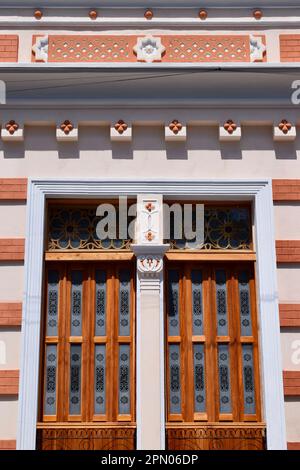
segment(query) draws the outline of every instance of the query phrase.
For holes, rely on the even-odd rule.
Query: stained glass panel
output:
[[[106,271],[96,270],[95,276],[96,288],[95,310],[96,314],[95,323],[95,336],[106,336]]]
[[[94,402],[94,406],[95,414],[105,414],[106,410],[106,346],[101,344],[101,345],[97,344],[95,347],[95,372],[94,370],[95,377],[95,381],[94,385],[95,389]]]
[[[230,367],[229,346],[225,344],[220,344],[218,347],[218,358],[219,380],[219,403],[220,413],[231,413],[232,409],[231,400],[231,395],[230,372]]]
[[[48,275],[48,288],[47,311],[47,319],[46,336],[58,336],[58,320],[59,298],[59,272],[54,270],[49,270]]]
[[[205,366],[204,345],[202,344],[193,344],[194,366],[194,380],[195,396],[195,400],[194,404],[195,412],[202,413],[206,411],[206,401],[205,378]]]
[[[130,286],[131,274],[129,270],[121,270],[119,274],[120,287],[119,288],[119,336],[129,336],[130,334]]]
[[[180,331],[179,305],[179,272],[176,270],[169,270],[168,282],[169,286],[168,293],[168,332],[169,336],[178,336]]]
[[[70,394],[69,411],[70,415],[81,415],[81,344],[72,344],[70,350]]]
[[[193,323],[193,335],[204,335],[203,320],[203,311],[202,288],[202,271],[195,270],[191,272],[192,288],[192,301]]]
[[[130,414],[130,345],[124,344],[119,345],[119,414]]]
[[[216,294],[217,316],[217,331],[219,336],[228,336],[228,313],[227,298],[226,275],[226,270],[216,270]]]
[[[44,407],[44,415],[56,415],[56,409],[57,379],[57,345],[53,344],[46,345],[46,371],[45,384]]]
[[[180,367],[180,346],[176,344],[169,344],[169,376],[170,398],[170,414],[181,414],[181,390]]]
[[[241,335],[242,336],[252,336],[252,332],[251,309],[250,296],[249,275],[249,271],[244,271],[239,274],[239,287],[240,309]]]
[[[71,336],[81,336],[82,332],[82,289],[83,275],[82,271],[72,271],[71,276],[72,287],[71,290]]]
[[[256,414],[255,395],[254,372],[253,355],[253,346],[248,344],[242,345],[243,365],[243,373],[244,395],[244,410],[245,414]]]

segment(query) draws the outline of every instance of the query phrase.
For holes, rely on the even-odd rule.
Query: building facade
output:
[[[1,449],[180,449],[300,449],[300,157],[299,118],[300,8],[297,1],[258,0],[209,1],[105,0],[101,2],[74,0],[71,7],[59,0],[17,1],[0,5],[0,100],[1,104],[0,175],[0,443]]]

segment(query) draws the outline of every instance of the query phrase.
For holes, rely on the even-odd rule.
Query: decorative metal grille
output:
[[[70,398],[69,409],[70,415],[80,415],[81,411],[81,345],[77,344],[72,344],[70,350]]]
[[[244,271],[239,274],[239,286],[240,308],[241,336],[252,336],[252,330],[251,311],[250,296],[249,275],[249,271]]]
[[[119,347],[119,414],[126,414],[126,415],[130,414],[130,345],[126,344],[121,344]]]
[[[96,288],[95,310],[96,314],[95,323],[95,336],[105,336],[106,332],[106,272],[104,271],[97,270],[95,274]]]
[[[56,344],[46,345],[46,366],[45,370],[46,376],[45,392],[44,401],[44,415],[56,415],[56,398],[57,388],[56,384],[57,380],[56,381],[57,371],[57,348]]]
[[[170,414],[177,414],[181,413],[181,391],[180,368],[180,346],[176,344],[169,344],[169,376],[170,398]]]
[[[119,232],[118,221],[118,207],[115,205],[116,215],[116,225],[115,229],[116,235],[116,239],[99,239],[96,231],[97,225],[102,218],[96,215],[97,206],[91,206],[75,208],[73,207],[49,207],[48,240],[48,251],[65,250],[129,250],[132,241],[130,238],[124,239],[117,238]],[[128,216],[128,225],[133,218]]]
[[[218,357],[219,379],[219,401],[220,413],[231,413],[232,408],[231,405],[231,397],[230,374],[230,364],[229,349],[228,345],[224,344],[220,344],[218,347]]]
[[[204,214],[204,244],[200,246],[195,245],[196,239],[192,240],[188,240],[185,238],[179,239],[175,239],[174,234],[176,231],[174,225],[174,218],[170,218],[170,238],[164,241],[171,244],[171,249],[180,250],[189,248],[187,242],[195,249],[210,250],[247,250],[251,249],[252,240],[251,229],[251,223],[250,210],[247,208],[223,207],[205,207]],[[194,209],[192,219],[192,230],[196,231],[196,211]],[[182,209],[182,218],[184,213]],[[182,227],[184,226],[182,221]]]
[[[244,395],[244,410],[245,414],[255,414],[256,410],[255,397],[254,370],[253,357],[253,345],[242,345],[243,365],[243,373]]]
[[[193,348],[194,358],[194,377],[195,399],[195,411],[200,413],[206,411],[206,402],[205,379],[205,366],[204,345],[202,344],[194,344]]]
[[[192,271],[191,275],[192,283],[192,298],[193,320],[193,335],[204,335],[203,314],[202,291],[202,271]]]
[[[95,379],[94,388],[95,386],[94,404],[95,414],[105,414],[106,410],[106,345],[95,345]]]
[[[226,271],[222,270],[216,270],[216,293],[217,315],[217,330],[219,336],[228,336],[228,314],[227,299],[226,276]]]
[[[48,275],[48,296],[47,315],[47,319],[46,336],[58,336],[58,309],[59,287],[59,272],[54,270],[49,270]]]
[[[120,284],[119,291],[119,336],[130,336],[130,286],[131,274],[129,270],[121,270],[119,274],[119,280]]]
[[[170,270],[168,278],[169,287],[168,292],[168,304],[169,302],[168,311],[168,336],[178,336],[180,331],[180,326],[179,321],[180,323],[179,312],[179,272],[175,270]]]
[[[82,289],[83,275],[82,271],[72,271],[71,276],[72,285],[71,294],[71,336],[81,336],[82,332]]]

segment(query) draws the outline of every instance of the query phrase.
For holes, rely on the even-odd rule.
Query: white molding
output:
[[[283,386],[280,344],[280,336],[274,231],[272,189],[271,179],[245,180],[170,180],[159,179],[155,180],[143,179],[139,180],[117,179],[48,180],[29,180],[28,185],[28,206],[25,259],[25,291],[23,307],[20,385],[17,449],[35,449],[38,390],[40,325],[42,294],[43,254],[45,199],[55,197],[61,198],[80,197],[84,198],[109,197],[117,195],[162,194],[166,197],[182,199],[187,198],[214,200],[254,200],[257,255],[257,264],[261,343],[262,368],[264,403],[264,416],[267,426],[267,449],[286,449],[286,441]]]

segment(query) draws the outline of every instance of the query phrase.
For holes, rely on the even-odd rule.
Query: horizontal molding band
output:
[[[280,304],[279,306],[280,318],[280,323],[281,327],[300,327],[300,304]]]
[[[13,239],[0,239],[0,261],[23,261],[24,259],[25,241],[23,238],[17,239],[19,238],[15,238]]]
[[[16,448],[16,440],[0,440],[0,450],[15,450]]]
[[[284,393],[285,396],[291,396],[300,397],[300,371],[284,371],[283,373]]]
[[[276,242],[276,246],[277,262],[280,263],[299,263],[300,261],[300,240],[277,240]]]
[[[15,200],[22,201],[26,201],[27,197],[27,178],[0,178],[0,201],[10,201],[8,200],[17,201]]]
[[[294,202],[299,201],[300,203],[300,179],[273,179],[273,199],[275,203],[279,201],[283,202],[294,201]]]
[[[19,370],[0,370],[0,396],[3,395],[18,395],[19,383]]]
[[[1,302],[0,305],[0,326],[19,326],[21,325],[22,315],[22,304],[21,302],[17,303],[13,302]]]

